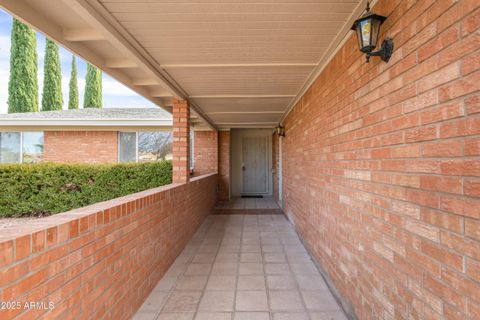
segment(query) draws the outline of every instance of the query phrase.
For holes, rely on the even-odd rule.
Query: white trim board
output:
[[[0,128],[21,127],[83,127],[87,128],[104,127],[143,127],[172,128],[172,120],[162,120],[156,119],[138,120],[124,119],[120,120],[96,119],[83,120],[73,119],[21,119],[15,118],[17,119],[6,119],[0,120]]]

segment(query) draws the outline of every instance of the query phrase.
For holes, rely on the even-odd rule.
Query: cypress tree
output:
[[[42,111],[58,110],[62,110],[63,104],[63,99],[61,87],[61,82],[62,78],[59,57],[59,48],[57,44],[47,38],[46,43],[44,66],[44,77],[42,101]]]
[[[88,64],[87,69],[85,90],[84,97],[84,108],[102,108],[102,71]]]
[[[79,103],[78,98],[79,100],[77,77],[76,60],[74,55],[72,55],[72,65],[71,76],[69,84],[69,95],[68,108],[71,109],[78,109]]]
[[[38,86],[36,40],[35,32],[27,26],[14,18],[11,35],[10,64],[10,75],[8,89],[8,113],[23,112],[31,112],[38,111]]]

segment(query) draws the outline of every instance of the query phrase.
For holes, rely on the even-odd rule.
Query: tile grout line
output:
[[[293,267],[291,267],[291,262],[287,257],[287,263],[291,269],[292,274],[294,281],[296,287],[300,296],[301,302],[306,314],[308,319],[311,319],[310,311],[308,309],[303,295],[301,289],[300,285],[298,281],[297,274],[294,273]],[[286,256],[287,254],[287,252],[284,243],[282,243],[285,253]]]
[[[260,231],[259,235],[260,239],[260,246],[262,261],[264,272],[264,278],[265,288],[267,299],[267,306],[269,314],[269,319],[272,320],[273,320],[273,312],[270,306],[270,296],[267,284],[267,281],[266,264],[263,248],[261,233]]]
[[[242,216],[242,225],[241,230],[239,247],[238,258],[237,268],[235,276],[236,280],[233,303],[233,310],[231,318],[233,320],[235,319],[236,307],[237,309],[236,303],[238,287],[239,276],[240,270],[241,257],[243,244],[242,243],[244,233],[245,223],[245,216]]]
[[[259,310],[237,310],[237,300],[239,291],[240,264],[254,262],[258,256],[247,257],[246,262],[242,262],[242,253],[256,255],[257,243],[260,248],[259,254],[261,261],[263,274],[262,275],[267,301],[268,319],[273,320],[275,313],[296,314],[304,314],[307,319],[312,319],[314,312],[324,312],[321,308],[309,310],[297,276],[304,277],[313,276],[310,264],[323,277],[307,248],[292,225],[284,216],[270,215],[239,215],[222,218],[218,216],[210,216],[201,226],[187,244],[187,251],[183,250],[173,263],[182,266],[181,271],[174,272],[175,276],[167,276],[175,279],[173,285],[167,289],[158,310],[154,311],[153,320],[161,317],[163,313],[188,313],[196,319],[201,312],[200,305],[205,296],[210,279],[215,276],[214,271],[215,264],[222,263],[230,263],[235,256],[235,266],[232,308],[230,320],[234,320],[236,313],[250,312],[259,314],[264,312]],[[163,310],[173,293],[186,290],[177,290],[182,279],[187,277],[186,273],[190,265],[197,263],[204,263],[204,257],[200,257],[198,262],[194,261],[198,254],[206,254],[211,265],[207,274],[190,275],[193,276],[205,276],[206,280],[202,289],[187,290],[190,292],[201,291],[194,312],[176,310],[169,312]],[[289,291],[284,289],[270,290],[266,280],[269,275],[274,276],[291,276],[294,283],[294,287],[300,296],[301,305],[303,310],[272,310],[270,306],[270,291]],[[267,273],[267,264],[280,265],[285,264],[288,268],[288,273],[284,273],[283,269],[273,269],[271,274]],[[323,289],[307,286],[305,292],[323,292]],[[226,313],[226,311],[211,309],[207,308],[206,313]],[[296,264],[305,265],[300,268],[296,274],[292,265]],[[225,261],[218,261],[221,252],[227,255]],[[218,274],[218,276],[227,276],[231,272],[227,267],[227,272]],[[334,298],[336,307],[342,312],[341,307]],[[256,272],[246,274],[243,276],[256,276]],[[262,290],[248,288],[244,291],[260,291]],[[270,262],[266,258],[269,254],[273,255]],[[244,238],[249,232],[254,237]],[[283,259],[278,259],[275,255],[282,255]],[[233,233],[230,237],[229,228],[232,228]],[[229,249],[226,251],[221,251],[223,246]],[[264,246],[272,246],[266,250],[264,250]],[[327,291],[332,295],[327,283]],[[336,310],[324,310],[328,312],[336,312]],[[242,252],[245,248],[249,252]],[[239,241],[238,247],[234,244]],[[221,291],[228,290],[222,287]],[[266,237],[261,237],[263,232]],[[165,275],[158,283],[164,279]]]

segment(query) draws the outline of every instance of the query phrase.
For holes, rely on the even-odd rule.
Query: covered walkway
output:
[[[343,312],[333,297],[322,277],[289,221],[282,215],[210,215],[147,299],[134,318],[138,320],[200,320],[269,320],[346,319]]]
[[[42,318],[128,319],[135,314],[138,319],[327,319],[343,317],[312,261],[316,262],[350,319],[480,319],[480,31],[480,2],[476,0],[376,0],[367,7],[367,0],[265,0],[257,1],[143,0],[0,0],[0,7],[172,114],[173,184],[48,218],[48,226],[28,226],[14,234],[0,234],[0,269],[6,282],[0,285],[0,300],[14,301],[32,294],[57,302],[54,310],[11,310],[1,319]],[[296,229],[280,214],[274,214],[259,201],[231,199],[243,195],[272,195]],[[351,30],[354,21],[362,22],[357,34]],[[217,200],[224,201],[229,208],[215,207]],[[299,239],[312,251],[310,258]],[[63,269],[63,258],[71,263]]]

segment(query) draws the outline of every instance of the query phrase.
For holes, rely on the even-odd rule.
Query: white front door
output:
[[[268,193],[268,142],[267,137],[243,137],[242,144],[242,154],[243,158],[242,167],[242,194],[261,194]]]

